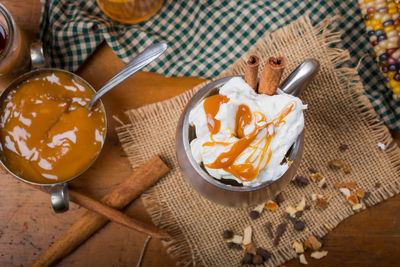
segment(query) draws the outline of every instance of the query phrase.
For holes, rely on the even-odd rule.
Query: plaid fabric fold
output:
[[[197,0],[187,1],[165,0],[160,10],[146,22],[130,25],[115,22],[102,13],[95,0],[42,0],[42,15],[38,37],[42,41],[51,66],[75,71],[104,39],[124,62],[128,62],[139,51],[153,43],[164,40],[170,47],[158,60],[151,63],[145,70],[159,73],[166,76],[195,76],[209,78],[217,76],[247,51],[262,35],[274,31],[307,13],[313,22],[317,23],[329,15],[339,15],[338,26],[343,32],[343,46],[350,51],[352,58],[350,63],[354,68],[361,59],[359,73],[364,84],[367,96],[382,119],[392,129],[400,131],[400,102],[393,101],[390,91],[385,86],[366,34],[360,11],[356,0],[307,0],[301,1],[271,0],[249,0],[245,1],[227,0]]]

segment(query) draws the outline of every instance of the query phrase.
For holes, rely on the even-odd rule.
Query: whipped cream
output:
[[[192,155],[198,164],[202,163],[209,174],[217,179],[232,179],[245,186],[256,186],[267,181],[273,181],[279,178],[290,166],[287,162],[281,164],[287,152],[302,131],[304,126],[303,110],[307,108],[299,98],[284,93],[272,96],[257,94],[242,78],[236,77],[228,81],[219,91],[219,95],[209,97],[200,102],[189,114],[189,124],[195,126],[196,138],[190,142]]]

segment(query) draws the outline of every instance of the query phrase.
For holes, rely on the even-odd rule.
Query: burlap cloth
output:
[[[327,178],[328,189],[321,189],[314,182],[302,189],[291,184],[284,189],[285,201],[277,212],[264,211],[259,219],[251,220],[249,216],[249,210],[229,208],[215,204],[202,197],[189,186],[179,168],[175,156],[175,133],[177,121],[185,105],[194,93],[204,86],[204,83],[183,94],[166,101],[127,111],[131,123],[118,128],[120,140],[133,166],[139,166],[155,154],[159,154],[173,170],[142,197],[143,201],[155,224],[169,231],[175,239],[167,244],[169,253],[180,265],[219,266],[238,266],[242,257],[240,251],[228,248],[222,237],[222,232],[227,229],[232,229],[235,233],[242,234],[245,227],[251,224],[254,234],[253,238],[257,246],[261,246],[272,252],[273,256],[266,264],[273,266],[281,264],[296,256],[292,246],[294,240],[303,241],[310,233],[322,237],[327,233],[324,223],[333,228],[344,219],[355,213],[340,192],[331,185],[337,181],[356,181],[359,188],[372,193],[366,201],[367,206],[373,205],[399,193],[400,161],[400,151],[393,141],[386,127],[381,123],[367,98],[362,95],[363,89],[356,70],[341,66],[349,57],[349,52],[331,47],[340,40],[340,32],[335,32],[330,26],[332,18],[325,20],[314,27],[305,15],[304,17],[259,40],[249,52],[260,56],[263,63],[268,55],[285,55],[288,60],[286,75],[305,59],[311,57],[318,59],[321,65],[319,74],[308,88],[302,93],[301,98],[310,107],[305,112],[305,150],[298,174],[310,176],[309,167],[319,171]],[[328,209],[323,210],[313,207],[302,216],[310,231],[296,232],[290,223],[278,246],[274,247],[263,225],[268,221],[272,222],[275,231],[278,224],[284,221],[283,217],[285,208],[289,205],[295,206],[304,195],[308,203],[312,203],[310,197],[313,192],[327,196],[333,194]],[[343,159],[349,163],[352,169],[351,173],[346,175],[342,171],[331,170],[326,163],[333,158]],[[226,71],[223,76],[241,74],[245,71],[245,55]],[[340,144],[347,144],[350,148],[342,153],[338,148]],[[378,149],[377,142],[383,142],[387,147],[384,151]],[[374,187],[377,182],[382,185],[378,188]]]

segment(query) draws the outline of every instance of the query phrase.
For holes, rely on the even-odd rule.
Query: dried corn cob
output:
[[[393,97],[396,101],[400,99],[400,37],[400,5],[398,0],[358,0],[371,44],[373,45],[374,53],[384,75],[386,85],[393,90]]]

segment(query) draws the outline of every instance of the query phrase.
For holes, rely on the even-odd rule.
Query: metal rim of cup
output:
[[[235,77],[244,77],[239,75],[229,76],[219,79],[213,81],[208,84],[197,92],[192,98],[186,108],[184,117],[182,130],[183,142],[185,153],[189,161],[192,166],[202,178],[213,185],[218,187],[222,189],[237,192],[247,192],[256,191],[272,184],[276,182],[287,172],[295,166],[290,166],[280,177],[273,181],[268,181],[264,182],[259,185],[253,187],[247,186],[235,186],[226,184],[208,174],[195,160],[192,155],[190,146],[189,137],[189,115],[191,110],[199,103],[205,98],[209,96],[213,89],[218,89],[222,86],[229,80]],[[297,155],[304,132],[304,128],[303,130],[299,135],[293,145],[292,151],[289,157],[289,161],[294,161]]]
[[[7,29],[5,29],[7,33],[8,37],[7,44],[6,42],[6,47],[2,53],[0,55],[0,62],[4,59],[9,52],[11,48],[13,39],[15,34],[15,23],[10,12],[8,10],[4,5],[0,3],[0,13],[4,18],[7,24]]]
[[[50,72],[61,72],[66,74],[82,82],[94,93],[97,91],[84,79],[78,75],[68,71],[56,68],[42,68],[40,69],[36,69],[26,73],[18,77],[10,83],[4,91],[0,95],[0,111],[4,102],[4,98],[8,95],[10,91],[14,89],[20,84],[25,81],[29,78],[36,74]],[[31,181],[18,175],[11,171],[3,161],[3,157],[0,155],[0,162],[3,167],[11,174],[15,177],[24,182],[35,185],[42,186],[57,186],[62,185],[71,181],[77,178],[85,172],[92,166],[99,156],[104,146],[105,141],[107,136],[107,120],[106,111],[103,103],[100,98],[99,102],[104,112],[104,120],[105,132],[102,144],[97,154],[86,168],[74,176],[66,180],[60,182],[52,183],[39,183]]]

